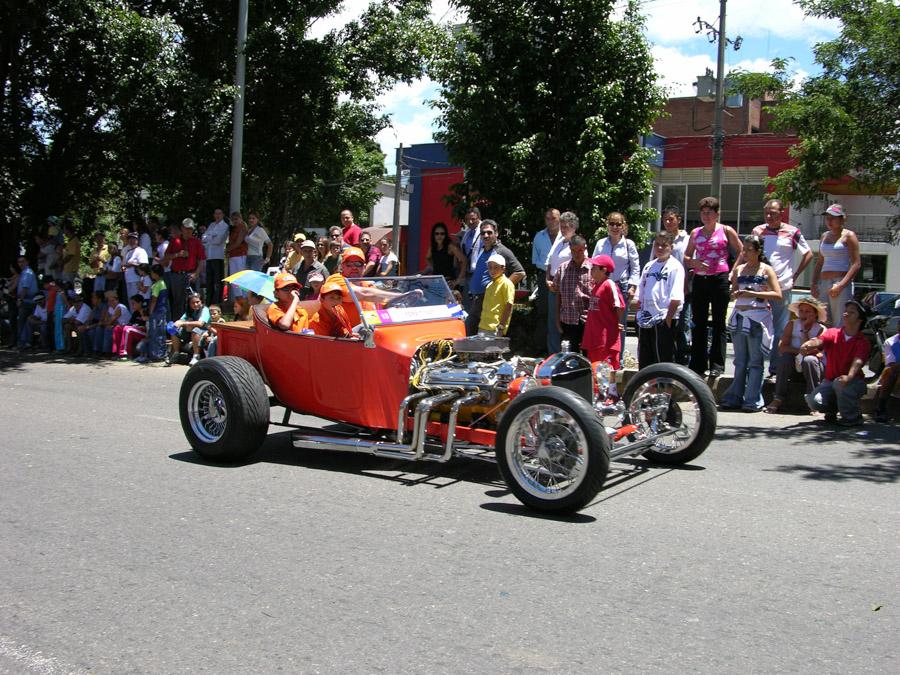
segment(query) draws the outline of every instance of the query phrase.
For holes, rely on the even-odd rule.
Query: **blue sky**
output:
[[[815,44],[838,36],[840,28],[838,22],[807,18],[791,0],[733,0],[729,3],[726,24],[727,35],[732,39],[739,35],[743,38],[740,51],[729,48],[726,57],[726,71],[738,67],[749,70],[765,70],[774,57],[794,57],[793,68],[799,79],[816,72],[813,50]],[[643,4],[647,19],[646,34],[651,43],[659,74],[671,97],[693,95],[692,82],[708,68],[715,70],[716,44],[708,42],[704,33],[696,34],[694,24],[698,16],[711,24],[717,25],[719,0],[645,0]],[[380,97],[378,102],[391,119],[391,126],[379,133],[378,140],[385,154],[388,174],[394,172],[395,149],[402,140],[405,146],[432,141],[435,112],[426,102],[437,97],[438,89],[433,82],[425,80],[408,85],[401,85]],[[314,25],[315,33],[322,34],[359,16],[369,0],[346,0],[340,13]],[[433,0],[432,15],[441,22],[454,23],[465,20],[446,0]]]

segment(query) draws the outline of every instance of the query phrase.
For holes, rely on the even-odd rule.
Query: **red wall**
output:
[[[437,222],[442,221],[447,224],[450,234],[456,233],[460,226],[460,221],[453,218],[452,213],[452,207],[446,203],[444,197],[451,194],[451,186],[464,181],[464,171],[460,168],[442,169],[427,169],[422,171],[422,182],[420,230],[420,260],[416,270],[409,270],[408,273],[414,273],[425,266],[425,260],[430,242],[431,227]]]
[[[766,134],[755,134],[725,138],[724,167],[765,166],[768,170],[768,175],[773,176],[797,164],[788,154],[788,149],[798,141],[798,137]],[[667,137],[664,149],[664,168],[710,168],[712,161],[711,138],[707,136]]]

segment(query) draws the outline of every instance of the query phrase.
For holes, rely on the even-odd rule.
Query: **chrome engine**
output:
[[[509,339],[504,337],[482,336],[475,336],[452,340],[452,353],[449,357],[437,358],[425,363],[417,374],[415,385],[424,390],[487,391],[505,391],[510,382],[518,377],[529,376],[533,373],[537,360],[514,356],[510,359],[498,358],[509,351]]]

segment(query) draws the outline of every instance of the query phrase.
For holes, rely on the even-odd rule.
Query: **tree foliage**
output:
[[[850,176],[864,189],[878,193],[890,191],[896,194],[900,178],[900,7],[889,0],[802,0],[800,4],[808,15],[839,19],[843,27],[837,39],[815,45],[815,59],[822,69],[821,73],[804,81],[798,90],[793,88],[787,60],[775,61],[771,73],[741,73],[736,79],[738,88],[753,96],[765,91],[774,93],[782,101],[773,110],[775,130],[797,133],[801,141],[792,151],[798,165],[779,174],[774,181],[776,194],[800,206],[807,205],[818,198],[822,181]]]
[[[0,233],[4,234],[3,249],[10,255],[18,238],[41,226],[47,214],[70,215],[87,229],[99,220],[128,217],[144,211],[174,218],[210,216],[213,207],[228,205],[237,13],[237,3],[214,0],[49,0],[43,3],[7,0],[0,7],[0,79]],[[259,210],[270,229],[282,234],[294,227],[335,223],[340,208],[348,207],[364,217],[377,195],[374,188],[384,171],[384,157],[373,138],[388,123],[374,99],[393,84],[418,78],[441,41],[441,33],[428,18],[428,0],[375,0],[359,19],[318,39],[309,36],[312,25],[339,10],[340,0],[250,2],[245,119],[243,206]]]
[[[433,72],[441,86],[439,139],[445,141],[452,158],[466,167],[467,185],[461,186],[465,200],[487,202],[487,212],[501,220],[506,241],[517,234],[521,247],[541,225],[543,211],[549,207],[574,210],[581,218],[581,230],[591,236],[610,210],[623,211],[637,227],[632,232],[640,239],[640,223],[647,223],[655,214],[638,209],[653,189],[648,151],[640,146],[640,135],[648,133],[664,102],[635,3],[630,6],[623,20],[613,19],[614,0],[459,0],[471,21],[457,32],[455,42]]]

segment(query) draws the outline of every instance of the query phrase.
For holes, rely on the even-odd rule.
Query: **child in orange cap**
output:
[[[300,286],[296,278],[293,274],[283,272],[276,275],[274,283],[276,302],[271,304],[267,308],[267,316],[271,325],[275,329],[299,333],[308,327],[308,313],[301,305],[299,294]]]
[[[325,282],[321,288],[319,298],[322,305],[310,321],[310,326],[317,335],[336,337],[352,337],[352,325],[342,305],[343,297],[343,287],[335,282]]]

